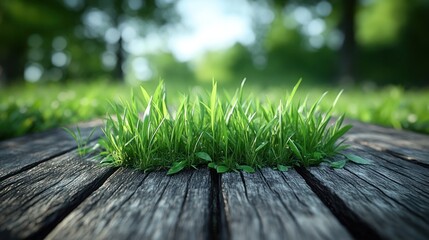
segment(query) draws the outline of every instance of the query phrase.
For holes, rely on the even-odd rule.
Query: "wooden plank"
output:
[[[404,161],[393,156],[367,147],[355,145],[348,151],[373,161],[373,165],[363,165],[349,164],[343,169],[334,170],[328,167],[316,167],[300,170],[310,185],[325,202],[331,202],[331,208],[343,222],[348,222],[351,228],[359,229],[367,227],[370,236],[374,236],[386,239],[426,239],[429,235],[429,175],[427,169],[421,166]]]
[[[348,133],[374,133],[382,135],[390,136],[394,139],[399,140],[405,139],[405,140],[414,142],[420,147],[424,147],[429,148],[429,142],[427,141],[429,137],[428,135],[410,131],[391,128],[389,127],[385,127],[374,124],[365,123],[360,121],[348,119],[348,120],[343,121],[347,124],[353,125],[353,128]]]
[[[34,134],[0,142],[0,180],[4,179],[12,175],[34,166],[39,163],[60,155],[65,153],[75,148],[76,148],[76,143],[70,135],[62,129],[55,129],[46,132]],[[93,136],[93,140],[103,134],[99,128],[101,125],[101,120],[96,120],[91,122],[83,123],[78,125],[81,130],[82,136],[86,137],[96,126],[97,130]]]
[[[223,174],[221,178],[222,186],[222,193],[224,204],[224,208],[226,215],[226,223],[231,239],[327,239],[331,239],[334,237],[340,239],[352,239],[347,231],[337,220],[306,184],[303,178],[294,170],[290,170],[285,173],[266,168],[253,174],[241,173],[241,175],[236,173],[229,173]]]
[[[407,160],[416,161],[424,164],[429,165],[429,136],[412,132],[399,130],[363,123],[356,121],[349,120],[348,122],[354,126],[346,136],[349,141],[370,147],[376,150],[387,152],[400,158]]]
[[[193,171],[187,171],[168,177],[164,171],[145,174],[139,171],[125,169],[121,169],[114,174],[95,192],[65,219],[48,235],[46,239],[62,239],[72,236],[77,239],[208,239],[209,235],[211,178],[208,169],[201,169]]]
[[[42,237],[60,221],[69,212],[82,201],[104,181],[113,171],[113,169],[102,167],[93,159],[89,159],[89,161],[79,159],[76,152],[71,152],[40,164],[29,170],[19,173],[0,182],[0,239],[7,239],[38,238]]]

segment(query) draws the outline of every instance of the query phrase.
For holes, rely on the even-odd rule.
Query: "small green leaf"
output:
[[[220,165],[216,167],[217,174],[218,173],[224,173],[229,171],[229,168],[228,167],[223,165]]]
[[[167,175],[171,175],[179,172],[184,169],[186,165],[186,161],[181,161],[179,162],[174,162],[172,167],[171,167],[167,173]]]
[[[212,162],[212,157],[211,159],[210,155],[205,152],[199,152],[195,153],[196,156],[201,159],[209,162]]]
[[[208,165],[209,169],[210,168],[216,169],[217,168],[217,164],[213,162],[210,162]]]
[[[348,160],[341,160],[333,162],[330,163],[330,167],[334,168],[335,169],[340,169],[344,167],[347,161]]]
[[[285,166],[285,165],[278,164],[277,167],[278,170],[284,172],[288,171],[289,170],[289,166]]]
[[[255,169],[250,166],[246,165],[241,165],[237,168],[244,171],[245,172],[250,173],[254,173],[255,171]]]
[[[345,154],[344,156],[351,161],[357,164],[370,164],[371,162],[370,160],[366,159],[363,158],[353,154]]]

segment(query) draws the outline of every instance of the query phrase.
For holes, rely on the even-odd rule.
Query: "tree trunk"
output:
[[[355,27],[355,21],[357,4],[357,0],[343,0],[343,11],[341,20],[340,25],[340,29],[342,32],[344,37],[342,45],[340,49],[339,78],[340,83],[349,84],[353,84],[356,80],[356,50]]]
[[[114,72],[114,76],[115,80],[122,82],[126,79],[124,79],[124,75],[123,66],[124,62],[123,43],[123,39],[121,35],[120,37],[117,44],[116,57],[116,64]]]
[[[9,85],[23,80],[24,68],[25,60],[24,58],[25,54],[25,50],[18,46],[19,47],[12,47],[5,53],[1,56],[0,61],[0,85]]]

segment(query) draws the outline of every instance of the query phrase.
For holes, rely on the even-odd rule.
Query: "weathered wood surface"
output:
[[[346,230],[317,197],[306,184],[304,180],[294,169],[284,173],[270,169],[264,169],[254,174],[243,173],[239,174],[235,173],[231,173],[223,174],[221,178],[222,186],[222,194],[224,201],[226,216],[226,226],[232,239],[332,239],[334,235],[338,239],[353,239]]]
[[[424,167],[396,158],[389,154],[374,150],[368,147],[353,145],[348,152],[372,160],[372,165],[363,165],[349,164],[343,169],[336,170],[326,167],[315,167],[307,169],[299,169],[309,184],[320,197],[349,229],[356,229],[355,236],[366,237],[375,236],[385,239],[428,239],[429,235],[429,171]]]
[[[349,162],[344,169],[335,170],[325,166],[279,172],[269,169],[258,170],[255,174],[233,173],[218,175],[207,169],[191,170],[167,177],[165,171],[147,173],[126,169],[113,169],[100,166],[93,157],[81,158],[77,156],[75,143],[65,132],[52,131],[0,142],[0,239],[44,238],[53,239],[289,239],[429,239],[429,136],[350,121],[355,127],[344,137],[351,148],[347,151],[371,160],[372,165],[357,165]]]
[[[145,174],[138,171],[122,169],[111,176],[103,185],[57,226],[47,239],[64,239],[71,235],[76,239],[91,239],[95,236],[100,239],[209,239],[210,227],[209,227],[211,204],[210,194],[211,182],[209,171],[205,169],[183,172],[171,177],[165,177],[165,171]]]
[[[401,158],[418,162],[429,165],[429,139],[427,135],[406,131],[392,129],[375,125],[366,124],[356,121],[349,121],[353,126],[346,138],[358,145],[365,145],[378,151],[387,152]]]
[[[112,173],[112,169],[102,167],[92,159],[84,161],[80,160],[75,151],[71,152],[42,163],[27,171],[19,173],[0,182],[0,239],[17,238],[31,238],[43,235],[60,221],[74,208],[93,191]]]
[[[75,148],[76,148],[76,141],[63,129],[55,129],[42,133],[38,133],[9,140],[0,142],[0,180],[7,178],[7,177],[32,167],[42,162],[65,153]],[[88,137],[93,128],[97,128],[93,135],[93,140],[97,137],[101,136],[101,130],[98,128],[102,125],[100,120],[96,120],[78,125],[81,130],[82,136],[84,138]]]

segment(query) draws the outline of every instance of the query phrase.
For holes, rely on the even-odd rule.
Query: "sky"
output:
[[[128,52],[138,55],[143,55],[147,53],[155,53],[161,49],[168,50],[174,55],[177,60],[184,62],[197,60],[206,52],[226,49],[232,46],[236,43],[240,43],[246,46],[253,44],[257,39],[253,30],[255,23],[260,24],[270,24],[274,18],[274,14],[267,5],[261,5],[261,2],[242,0],[206,0],[202,1],[194,0],[180,0],[177,4],[177,11],[181,18],[180,22],[170,26],[167,36],[162,36],[155,34],[150,34],[145,36],[144,40],[139,40],[133,37],[129,45]],[[326,30],[325,21],[321,18],[331,13],[332,7],[327,1],[322,1],[316,5],[314,14],[307,8],[296,5],[292,5],[285,9],[285,27],[297,28],[307,37],[309,48],[321,48],[324,44],[335,45],[335,41],[323,38],[322,33]],[[147,61],[143,57],[139,57],[134,60],[133,67],[138,79],[149,79],[151,76],[151,71]],[[336,36],[333,40],[339,39]]]
[[[237,42],[245,45],[249,45],[255,41],[255,36],[252,30],[252,23],[251,19],[252,13],[252,8],[246,0],[236,0],[232,1],[222,0],[207,0],[203,1],[187,0],[181,0],[178,4],[177,9],[182,18],[182,24],[173,30],[173,36],[168,40],[168,47],[179,61],[188,61],[202,54],[208,50],[218,50],[230,47]]]
[[[226,49],[238,43],[248,46],[255,42],[256,38],[255,34],[253,30],[255,22],[262,24],[270,24],[274,18],[274,14],[267,5],[261,5],[261,3],[244,0],[206,0],[202,1],[194,0],[180,0],[177,4],[177,12],[181,17],[181,21],[169,29],[167,37],[149,33],[143,40],[131,40],[128,51],[135,54],[156,53],[160,48],[171,52],[177,60],[184,62],[189,61],[194,61],[208,51]],[[297,6],[293,6],[289,9],[285,9],[285,14],[290,17],[285,19],[285,27],[289,24],[294,28],[299,27],[304,35],[308,36],[309,45],[314,48],[320,48],[324,43],[324,39],[321,34],[325,29],[325,23],[320,17],[329,15],[332,9],[331,5],[327,1],[323,1],[316,5],[315,12],[317,16],[312,14],[307,8]],[[140,69],[135,73],[142,79],[149,79],[151,74],[149,67],[143,57],[138,57],[133,64],[133,69]],[[146,63],[146,68],[142,66]]]
[[[224,0],[206,0],[202,1],[194,0],[180,0],[177,5],[177,12],[181,17],[181,21],[176,24],[169,25],[168,31],[166,36],[152,33],[148,33],[142,40],[133,36],[127,47],[127,51],[133,54],[138,55],[149,53],[155,53],[161,48],[172,52],[178,61],[190,61],[200,56],[205,52],[211,50],[220,50],[229,48],[238,42],[244,45],[249,45],[254,43],[256,37],[253,31],[252,21],[256,19],[271,23],[273,16],[272,12],[262,6],[256,9],[246,0],[236,0],[232,1]]]
[[[250,45],[255,42],[256,38],[253,28],[255,23],[264,24],[270,24],[274,18],[274,14],[267,5],[262,5],[262,2],[255,2],[244,0],[206,0],[202,1],[194,0],[180,0],[177,5],[177,11],[181,17],[181,21],[169,29],[167,37],[154,34],[147,35],[143,41],[139,40],[131,41],[129,51],[131,53],[143,53],[156,52],[160,47],[169,50],[180,61],[189,61],[196,59],[207,51],[227,49],[236,43],[240,43],[244,45]],[[332,7],[327,1],[322,1],[315,6],[315,14],[306,8],[293,5],[289,8],[285,9],[285,16],[290,16],[285,21],[285,25],[294,28],[298,27],[304,35],[308,36],[309,45],[314,48],[320,48],[325,42],[321,34],[326,30],[325,21],[321,18],[331,13]],[[130,39],[136,39],[134,36]]]
[[[183,62],[196,60],[206,52],[212,50],[220,50],[229,48],[238,42],[244,45],[251,45],[255,40],[255,35],[252,29],[252,18],[256,17],[254,8],[250,6],[247,0],[236,0],[232,1],[224,0],[206,0],[202,1],[194,0],[180,0],[177,4],[177,11],[181,18],[181,22],[169,26],[167,35],[161,35],[154,33],[150,33],[143,38],[136,37],[133,33],[126,47],[127,51],[133,55],[138,56],[132,61],[131,66],[137,79],[144,80],[149,80],[153,76],[148,62],[144,55],[150,53],[156,53],[161,50],[165,50],[171,52],[177,60]],[[265,11],[257,11],[259,14]]]

